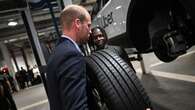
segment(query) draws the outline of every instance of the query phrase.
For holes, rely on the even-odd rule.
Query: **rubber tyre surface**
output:
[[[132,68],[123,60],[116,54],[110,50],[109,49],[105,49],[100,51],[95,52],[86,58],[87,66],[87,74],[95,87],[99,93],[101,98],[106,103],[108,110],[146,110],[146,108],[152,108],[151,105],[149,98],[144,90],[144,89],[136,75]]]
[[[119,47],[121,46],[115,46],[109,45],[107,49],[108,49],[114,52],[115,53],[125,61],[131,68],[135,71],[132,64],[131,63],[129,58],[128,55],[124,49],[124,48]]]
[[[126,62],[129,63],[130,61],[128,57],[128,54],[126,53],[124,49],[119,46],[109,46],[108,49],[111,50],[119,56]]]

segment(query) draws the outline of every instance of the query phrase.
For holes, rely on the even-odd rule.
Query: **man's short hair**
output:
[[[68,5],[68,7],[67,5],[61,13],[60,16],[60,22],[63,28],[65,28],[70,29],[72,24],[74,20],[78,18],[82,23],[86,18],[87,14],[87,10],[83,7],[78,5]]]

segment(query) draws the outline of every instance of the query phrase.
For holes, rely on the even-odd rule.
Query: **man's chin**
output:
[[[82,44],[84,44],[88,42],[88,40],[83,40],[79,43]]]
[[[104,47],[104,45],[97,45],[98,48],[103,49]]]

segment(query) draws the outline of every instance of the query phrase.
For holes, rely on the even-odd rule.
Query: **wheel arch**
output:
[[[152,50],[151,42],[151,38],[156,31],[158,31],[158,29],[162,28],[168,25],[168,15],[167,11],[172,7],[175,2],[179,3],[179,1],[177,0],[135,0],[131,0],[128,10],[127,17],[126,30],[126,34],[127,36],[135,47],[140,53],[149,52],[147,51]],[[161,19],[165,19],[167,21],[159,23],[161,22],[159,22]],[[157,18],[157,21],[158,22],[154,21],[155,19],[153,18]],[[154,27],[151,29],[149,28]],[[151,31],[152,29],[152,33]]]

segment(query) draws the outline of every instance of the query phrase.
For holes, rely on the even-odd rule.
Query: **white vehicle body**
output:
[[[96,17],[93,21],[93,27],[95,26],[99,26],[104,28],[107,33],[109,39],[120,35],[125,33],[126,31],[126,23],[127,13],[129,5],[129,4],[131,0],[122,0],[124,1],[116,0],[109,0],[104,6],[98,13]]]

